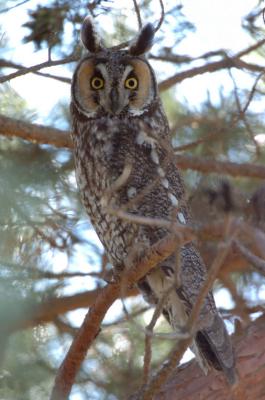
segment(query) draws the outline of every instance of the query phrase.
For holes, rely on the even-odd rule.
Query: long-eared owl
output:
[[[84,205],[95,229],[115,270],[123,269],[129,257],[138,252],[143,251],[171,232],[165,225],[139,223],[124,219],[115,214],[115,210],[122,210],[134,216],[151,218],[171,222],[173,217],[179,224],[189,224],[190,217],[185,198],[184,186],[176,164],[171,143],[168,123],[160,100],[154,71],[146,59],[146,53],[151,47],[155,29],[149,24],[142,28],[135,40],[131,42],[127,50],[106,49],[97,34],[91,19],[86,18],[83,24],[81,34],[82,41],[88,52],[77,65],[72,82],[72,92],[71,115],[77,179]],[[163,304],[163,314],[175,331],[184,326],[206,277],[206,269],[200,256],[192,242],[182,247],[179,255],[173,254],[158,265],[138,283],[139,289],[150,303],[157,304],[167,289],[168,293]],[[223,371],[230,383],[234,383],[236,379],[233,349],[223,321],[217,311],[211,291],[205,299],[201,312],[192,348],[201,367],[206,372],[212,367]],[[179,271],[177,280],[175,272],[178,264]],[[168,290],[173,285],[175,290]]]

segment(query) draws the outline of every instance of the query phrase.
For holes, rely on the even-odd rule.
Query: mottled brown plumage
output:
[[[168,123],[158,95],[155,75],[144,54],[149,48],[154,31],[150,25],[143,29],[128,50],[113,51],[105,49],[98,37],[90,19],[85,19],[81,37],[89,53],[77,65],[72,84],[72,99],[71,110],[73,125],[72,135],[74,143],[77,179],[85,208],[114,268],[123,269],[129,256],[139,249],[144,250],[169,233],[166,228],[134,224],[121,219],[109,212],[109,207],[114,209],[124,207],[128,213],[140,216],[164,219],[168,221],[176,218],[181,225],[190,222],[190,218],[186,203],[183,183],[175,164],[170,139]],[[184,326],[191,309],[205,280],[206,270],[202,260],[193,244],[188,244],[181,249],[181,263],[179,275],[176,280],[176,255],[174,254],[159,265],[138,284],[148,302],[156,304],[170,286],[175,285],[175,290],[171,291],[164,304],[164,314],[175,331]],[[208,293],[202,309],[193,348],[201,367],[206,371],[211,367],[224,371],[230,383],[234,383],[235,379],[233,350],[223,322],[216,309],[212,293]],[[114,191],[113,186],[127,168],[127,177]]]

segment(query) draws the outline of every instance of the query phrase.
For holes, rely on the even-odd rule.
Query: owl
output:
[[[175,221],[183,225],[191,223],[190,216],[185,197],[184,185],[176,164],[171,142],[168,122],[159,97],[155,74],[145,55],[151,47],[155,32],[151,23],[144,26],[126,50],[104,48],[91,19],[87,17],[84,21],[81,31],[82,42],[88,52],[77,65],[72,80],[71,116],[77,180],[84,206],[112,264],[115,271],[122,271],[128,264],[128,260],[140,251],[141,253],[170,233],[170,222]],[[137,284],[147,302],[156,305],[164,295],[163,314],[172,327],[177,332],[184,327],[206,277],[206,268],[194,244],[190,242],[159,264]],[[211,367],[223,371],[231,385],[236,381],[235,364],[232,346],[224,324],[217,311],[211,291],[205,299],[196,328],[192,349],[202,369],[207,373]],[[123,210],[130,216],[142,217],[143,223],[137,223],[132,218],[122,219],[115,210]],[[152,220],[168,221],[168,225],[148,224],[144,223],[146,217]]]

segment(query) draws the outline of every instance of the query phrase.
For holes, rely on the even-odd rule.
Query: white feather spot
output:
[[[159,158],[157,153],[155,149],[152,149],[151,153],[151,157],[152,161],[156,164],[159,164]]]
[[[130,108],[129,111],[130,114],[134,116],[139,116],[143,114],[144,112],[144,110],[142,109]]]
[[[165,174],[164,170],[160,167],[159,166],[157,170],[159,175],[159,176],[163,178],[165,175]]]
[[[155,145],[156,140],[148,136],[146,132],[144,131],[140,131],[137,136],[136,139],[136,143],[139,145],[147,144],[151,146],[152,148],[156,146]]]
[[[169,188],[169,182],[165,177],[164,180],[163,178],[161,182],[163,187],[167,189]]]
[[[98,140],[102,140],[104,138],[105,134],[105,133],[101,131],[97,131],[96,134],[96,136]]]
[[[183,213],[179,212],[177,216],[178,216],[178,219],[180,223],[185,224],[186,224],[186,221],[184,216]]]
[[[169,193],[168,196],[171,201],[172,205],[176,207],[178,206],[178,199],[171,193]]]
[[[135,196],[137,192],[135,187],[130,187],[129,189],[128,187],[127,194],[130,199],[131,198]]]

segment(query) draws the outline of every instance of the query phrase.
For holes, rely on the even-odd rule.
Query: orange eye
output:
[[[93,77],[91,80],[90,85],[91,83],[91,88],[95,90],[99,90],[103,88],[104,86],[104,80],[102,78],[98,77]]]
[[[125,88],[132,90],[137,89],[138,85],[138,81],[135,77],[131,77],[126,79],[124,84]]]

